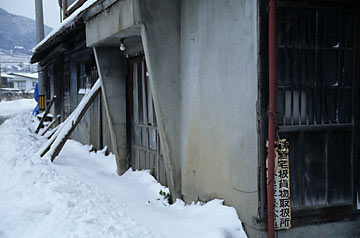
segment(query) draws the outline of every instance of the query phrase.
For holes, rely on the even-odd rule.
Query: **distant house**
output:
[[[14,84],[13,85],[13,88],[18,89],[24,93],[32,93],[38,81],[38,73],[10,73],[10,75],[14,77],[10,78],[10,83]]]
[[[277,20],[269,21],[268,0],[230,0],[226,1],[204,0],[81,0],[65,1],[74,12],[64,11],[64,16],[69,15],[57,32],[53,33],[36,48],[31,63],[39,62],[45,69],[47,93],[59,95],[57,111],[66,117],[65,110],[73,111],[78,104],[84,85],[91,85],[99,75],[102,83],[101,95],[91,108],[74,138],[91,138],[81,141],[96,145],[111,145],[110,149],[115,155],[120,175],[129,167],[136,169],[147,169],[163,184],[168,186],[173,198],[181,198],[188,203],[220,198],[236,209],[249,237],[264,237],[276,224],[267,224],[268,215],[275,216],[268,203],[272,195],[266,185],[276,178],[267,178],[267,157],[268,119],[276,116],[276,135],[289,141],[287,170],[281,184],[284,198],[290,187],[290,201],[280,200],[281,212],[278,218],[291,217],[292,229],[277,231],[277,237],[360,237],[360,111],[359,56],[360,50],[359,25],[360,3],[353,0],[309,0],[305,1],[283,0],[271,1],[277,8]],[[269,88],[269,64],[277,72],[276,85]],[[269,60],[269,42],[276,44],[277,63]],[[277,41],[268,40],[269,22],[276,26]],[[276,113],[269,113],[269,91],[275,95]]]
[[[1,73],[0,89],[1,88],[14,88],[14,85],[12,81],[11,83],[11,79],[12,79],[16,78],[12,75],[7,74],[5,73]]]
[[[14,82],[11,81],[15,78],[15,76],[4,73],[1,73],[0,90],[0,101],[3,100],[12,100],[20,98],[22,93],[19,89],[15,88],[14,87]]]

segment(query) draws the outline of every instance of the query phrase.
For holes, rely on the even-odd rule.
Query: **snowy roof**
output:
[[[96,4],[99,0],[87,0],[84,4],[75,11],[68,17],[55,28],[40,42],[35,46],[33,56],[31,60],[32,63],[38,62],[33,59],[35,54],[42,50],[43,46],[44,47],[57,37],[59,35],[66,30],[72,27],[75,21],[79,20],[86,11],[87,10]]]
[[[34,79],[38,79],[38,73],[10,73],[13,77],[11,78],[16,78],[13,76],[17,76],[24,77]]]
[[[2,91],[20,91],[20,89],[14,88],[0,88]]]
[[[10,78],[15,78],[13,77],[15,76],[11,75],[5,73],[1,73],[1,77]]]

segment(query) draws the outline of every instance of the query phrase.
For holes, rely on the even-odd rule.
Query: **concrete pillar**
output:
[[[180,111],[181,93],[180,70],[180,1],[176,0],[150,0],[146,1],[137,1],[137,7],[142,24],[141,35],[150,78],[150,82],[160,134],[161,144],[163,151],[167,180],[173,199],[177,197],[181,197],[181,172],[180,149]]]
[[[106,116],[110,131],[111,140],[113,151],[116,157],[117,171],[119,175],[123,174],[127,169],[127,150],[126,119],[126,60],[124,56],[121,52],[118,47],[93,47],[94,51],[99,75],[102,81],[102,93],[106,115]]]

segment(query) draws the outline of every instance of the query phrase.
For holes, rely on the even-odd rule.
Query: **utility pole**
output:
[[[44,38],[44,28],[43,13],[43,9],[42,0],[35,0],[35,5],[36,23],[36,27],[37,43],[40,43]],[[40,65],[40,63],[39,62],[38,69],[38,79],[39,99],[39,110],[45,110],[45,82],[43,73],[43,69]]]
[[[1,70],[1,58],[0,60],[0,103],[2,100],[2,85]]]

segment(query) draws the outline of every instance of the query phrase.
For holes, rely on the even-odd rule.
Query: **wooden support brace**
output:
[[[59,144],[56,147],[54,151],[51,155],[51,161],[53,162],[56,157],[58,155],[68,139],[69,139],[72,133],[75,129],[77,125],[78,125],[82,118],[85,114],[87,110],[96,97],[100,92],[101,91],[101,87],[99,87],[93,94],[83,108],[81,108],[80,114],[74,123],[74,121],[72,121],[72,125],[70,129],[66,134],[61,140]]]
[[[51,134],[46,138],[49,139],[56,133],[56,132],[59,128],[59,125],[55,127],[51,132]]]
[[[52,145],[57,137],[57,135],[54,135],[57,131],[58,130],[60,125],[56,126],[58,127],[55,127],[51,133],[47,138],[47,139],[51,140],[48,142],[48,146],[41,152],[40,156],[43,157],[50,149]]]
[[[49,140],[40,155],[43,157],[48,153],[53,146],[55,146],[55,148],[50,154],[52,162],[59,153],[71,135],[75,128],[79,123],[89,107],[101,90],[101,83],[100,78],[94,85],[88,94],[85,95],[85,96],[77,107],[65,121],[56,127],[48,138]]]
[[[58,121],[60,120],[60,115],[56,115],[58,116],[46,127],[44,131],[41,135],[42,136],[44,136],[47,131]]]
[[[40,120],[39,124],[36,129],[35,132],[37,135],[38,133],[46,118],[46,117],[50,110],[56,98],[56,96],[53,96],[53,97],[50,102],[50,103],[46,109],[41,120]]]

